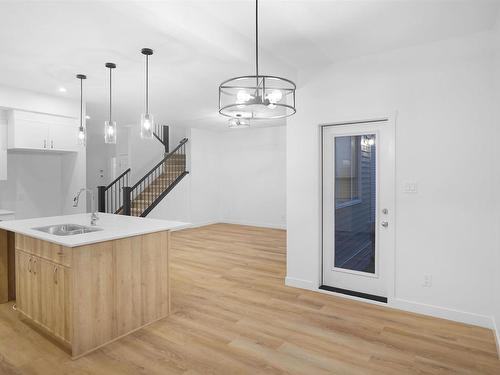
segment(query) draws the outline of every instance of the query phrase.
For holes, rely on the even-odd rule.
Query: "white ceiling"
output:
[[[0,1],[0,84],[78,99],[79,84],[74,74],[83,73],[88,75],[85,87],[92,127],[103,122],[107,109],[107,71],[103,64],[109,61],[118,64],[114,76],[114,113],[119,124],[125,125],[138,120],[143,109],[143,57],[139,52],[142,47],[151,47],[156,51],[151,60],[151,106],[157,120],[173,125],[225,128],[226,121],[218,113],[218,83],[236,75],[252,74],[254,67],[254,4],[252,0],[144,1]],[[260,0],[261,72],[279,75],[296,80],[299,69],[388,50],[488,30],[494,26],[499,12],[500,0],[428,1],[424,0],[296,1]],[[65,94],[57,92],[60,85],[68,89]]]

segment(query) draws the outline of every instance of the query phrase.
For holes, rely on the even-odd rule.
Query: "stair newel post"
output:
[[[162,137],[163,135],[163,141],[162,139],[165,149],[165,154],[168,154],[169,152],[169,126],[165,126],[164,124],[163,128],[163,132]]]
[[[131,194],[132,188],[127,186],[122,188],[123,192],[123,214],[129,216],[131,215]]]
[[[98,206],[97,208],[98,212],[102,212],[102,213],[106,212],[106,206],[105,197],[106,187],[104,186],[98,186],[97,189],[98,193],[97,198],[98,196]]]

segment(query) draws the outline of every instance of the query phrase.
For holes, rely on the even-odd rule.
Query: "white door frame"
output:
[[[318,268],[318,276],[316,286],[316,290],[323,293],[332,294],[345,298],[353,299],[371,303],[385,305],[383,306],[391,305],[391,301],[395,299],[395,279],[396,271],[395,267],[396,251],[396,226],[397,208],[395,203],[396,167],[396,114],[390,115],[359,117],[355,117],[342,121],[337,121],[318,124],[319,160],[319,211],[319,231]],[[323,266],[323,128],[329,126],[333,126],[363,124],[373,122],[379,122],[386,121],[393,139],[393,149],[389,151],[392,153],[390,173],[392,177],[392,200],[391,205],[393,213],[391,223],[393,229],[392,234],[392,244],[387,251],[386,258],[388,263],[387,270],[387,304],[363,298],[319,289],[322,284]]]

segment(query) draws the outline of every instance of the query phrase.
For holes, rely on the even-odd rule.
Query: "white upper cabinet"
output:
[[[8,150],[38,150],[64,152],[77,152],[79,148],[77,138],[77,134],[78,124],[76,119],[58,116],[15,110],[10,110],[8,120]]]

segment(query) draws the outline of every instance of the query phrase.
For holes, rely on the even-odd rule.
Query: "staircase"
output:
[[[147,173],[132,186],[129,186],[130,172],[130,168],[125,171],[107,186],[98,186],[98,211],[110,213],[143,217],[147,216],[157,204],[189,173],[186,169],[186,157],[185,146],[188,141],[187,138],[182,139],[173,151],[169,152],[168,143],[168,126],[159,126],[155,128],[154,137],[163,144],[165,152],[164,158],[159,162]]]

